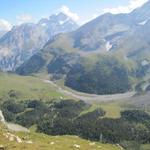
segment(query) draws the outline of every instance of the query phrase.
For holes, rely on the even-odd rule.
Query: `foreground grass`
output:
[[[35,77],[31,77],[27,76],[26,77],[20,76],[13,74],[0,73],[0,97],[1,99],[6,98],[9,92],[13,90],[14,91],[15,91],[17,98],[21,100],[32,99],[39,99],[50,100],[56,98],[64,97],[65,99],[65,96],[57,91],[57,89],[49,84],[45,83],[41,80]]]
[[[48,136],[43,134],[37,133],[12,133],[13,135],[17,135],[18,137],[22,139],[23,142],[21,143],[17,143],[17,141],[12,141],[12,142],[4,136],[8,131],[2,129],[2,125],[1,127],[0,132],[0,145],[2,145],[8,150],[22,150],[20,149],[27,150],[74,150],[78,149],[83,150],[121,150],[121,148],[115,145],[109,144],[102,144],[97,142],[93,142],[86,140],[84,140],[78,137],[74,136]],[[24,139],[32,141],[32,143],[26,143]],[[75,145],[81,146],[79,147],[81,148],[76,148]]]

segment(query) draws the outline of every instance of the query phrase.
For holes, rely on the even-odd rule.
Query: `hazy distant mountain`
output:
[[[21,24],[23,25],[13,27],[12,30],[7,33],[2,37],[0,39],[0,68],[3,70],[7,70],[11,71],[13,70],[21,64],[44,46],[48,40],[52,38],[54,36],[60,33],[69,32],[74,30],[78,28],[78,25],[72,20],[69,17],[62,13],[59,14],[50,16],[49,19],[42,19],[36,24],[31,23]]]
[[[5,33],[6,35],[7,31],[1,30],[0,31],[0,39]]]
[[[146,3],[141,7],[134,10],[130,15],[134,20],[136,22],[139,24],[141,24],[141,25],[145,23],[150,19],[150,14],[149,16],[150,12],[150,1],[149,1]]]
[[[59,15],[53,15],[48,18],[50,19],[41,19],[38,24],[40,26],[44,27],[49,35],[54,36],[52,35],[56,35],[60,33],[64,33],[69,31],[73,31],[78,28],[78,25],[70,18],[66,15],[62,13],[57,14]]]

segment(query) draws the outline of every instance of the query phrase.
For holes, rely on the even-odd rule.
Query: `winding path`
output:
[[[94,102],[104,102],[116,100],[124,100],[128,99],[132,97],[137,93],[135,92],[129,92],[121,94],[106,95],[102,95],[90,94],[79,92],[72,90],[68,90],[61,87],[53,82],[49,80],[43,80],[44,83],[47,83],[52,85],[56,88],[57,88],[59,92],[67,96],[70,96],[74,98],[83,100],[89,103]]]
[[[12,131],[21,132],[29,132],[29,130],[28,129],[17,124],[10,123],[6,122],[2,112],[0,109],[0,122],[1,122],[6,125],[7,128]]]

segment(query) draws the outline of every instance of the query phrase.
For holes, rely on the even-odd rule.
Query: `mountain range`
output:
[[[13,71],[25,61],[29,59],[29,58],[43,47],[46,43],[49,40],[59,33],[69,32],[74,30],[78,28],[78,25],[70,18],[64,14],[60,13],[58,14],[50,16],[48,19],[42,19],[36,24],[32,23],[28,23],[22,24],[18,26],[14,26],[10,31],[3,35],[0,39],[0,69],[4,71]]]
[[[46,72],[52,75],[53,79],[64,79],[65,85],[79,91],[98,94],[110,94],[124,92],[135,89],[135,85],[141,84],[139,82],[150,80],[149,79],[150,65],[150,41],[149,37],[150,31],[150,0],[142,6],[127,14],[116,14],[106,13],[87,23],[80,27],[71,19],[69,17],[62,13],[50,16],[49,19],[41,19],[37,24],[29,23],[23,24],[19,26],[13,27],[11,31],[10,31],[0,38],[0,68],[4,71],[15,71],[21,75],[29,75],[41,72]]]
[[[82,26],[76,30],[72,32],[59,34],[52,39],[48,41],[41,51],[32,56],[29,60],[25,62],[16,70],[18,74],[24,75],[28,75],[39,72],[44,70],[53,75],[54,79],[60,79],[65,77],[65,85],[77,90],[84,92],[100,94],[123,92],[125,92],[134,88],[133,85],[139,84],[139,81],[145,80],[149,80],[150,64],[150,41],[149,37],[150,31],[150,0],[147,3],[128,14],[118,14],[116,15],[108,13],[104,14]],[[110,82],[113,86],[110,86]],[[114,85],[116,88],[115,90]]]

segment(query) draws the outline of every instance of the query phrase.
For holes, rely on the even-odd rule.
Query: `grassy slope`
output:
[[[57,91],[54,87],[49,84],[45,83],[44,82],[39,80],[38,78],[29,76],[20,76],[13,74],[0,73],[0,98],[4,98],[7,97],[8,92],[12,90],[15,90],[17,93],[18,99],[22,100],[31,99],[41,99],[50,100],[54,98],[58,98],[62,97],[66,98],[65,96],[58,92]],[[121,108],[119,104],[117,103],[103,103],[101,104],[93,104],[93,105],[90,109],[83,113],[89,112],[94,110],[98,107],[100,107],[106,111],[106,117],[116,118],[120,116],[120,112]]]
[[[30,76],[25,77],[12,74],[10,74],[0,73],[0,98],[2,98],[6,97],[8,92],[12,90],[15,90],[17,93],[18,99],[24,100],[27,99],[44,99],[49,100],[55,98],[60,98],[61,96],[64,97],[63,95],[58,92],[57,91],[56,89],[49,84],[45,83],[44,82],[39,80],[38,78],[34,77],[28,77]]]
[[[124,109],[119,102],[106,102],[108,103],[93,104],[89,109],[82,112],[81,113],[80,115],[87,114],[85,113],[91,112],[97,109],[98,108],[102,108],[106,113],[104,117],[111,118],[115,118],[113,119],[121,117],[120,116],[120,112],[124,110]]]
[[[141,149],[139,150],[150,150],[150,144],[144,144],[146,145],[141,145]]]
[[[43,134],[35,133],[29,133],[31,134],[23,133],[11,133],[15,135],[16,135],[20,138],[22,139],[22,138],[26,137],[26,140],[29,140],[33,142],[32,144],[28,144],[23,141],[23,143],[18,143],[15,141],[11,142],[6,138],[2,135],[9,131],[4,131],[2,126],[0,126],[1,127],[0,132],[0,145],[2,145],[8,149],[6,150],[18,150],[22,149],[27,150],[63,150],[61,149],[68,150],[74,150],[79,149],[74,147],[75,144],[80,145],[80,150],[120,150],[119,146],[108,144],[95,143],[94,145],[90,145],[92,142],[85,140],[75,136],[48,136]],[[51,143],[54,142],[53,144]]]
[[[68,97],[67,97],[58,92],[58,89],[57,89],[53,86],[49,84],[39,80],[39,76],[42,79],[49,79],[49,76],[44,75],[46,74],[38,75],[37,77],[29,76],[20,76],[13,74],[0,73],[0,99],[4,99],[7,98],[8,92],[12,90],[15,90],[17,93],[18,99],[21,100],[35,99],[50,100],[56,98],[64,97],[65,98],[70,98]],[[116,118],[120,117],[120,112],[124,110],[124,109],[128,109],[121,101],[119,102],[114,101],[114,102],[99,103],[97,104],[94,103],[92,107],[84,112],[81,113],[81,115],[87,112],[90,112],[94,110],[99,107],[100,107],[107,112],[106,113],[105,117],[112,118]],[[63,81],[56,83],[63,88],[70,91],[71,89],[64,86],[63,85]]]
[[[106,113],[105,117],[110,118],[119,118],[120,116],[120,112],[123,111],[124,108],[123,108],[119,102],[111,102],[109,103],[105,103],[101,104],[101,108],[106,111]]]

